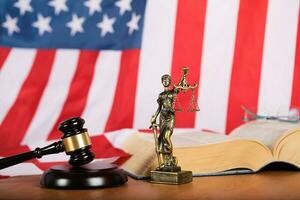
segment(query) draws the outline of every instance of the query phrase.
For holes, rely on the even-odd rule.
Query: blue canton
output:
[[[141,46],[146,0],[120,0],[116,1],[110,0],[0,0],[0,45],[10,47],[35,48],[52,48],[56,49],[61,48],[89,49],[102,50],[106,49],[117,50],[131,49],[140,48]]]

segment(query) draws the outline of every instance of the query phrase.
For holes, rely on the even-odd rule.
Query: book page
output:
[[[133,133],[135,134],[130,134],[126,140],[123,140],[123,142],[119,144],[119,148],[120,148],[127,153],[131,154],[132,155],[121,167],[127,172],[137,178],[140,178],[145,176],[149,176],[150,170],[154,170],[157,165],[157,158],[155,152],[155,147],[153,139],[150,142],[149,138],[153,135],[147,134]],[[149,139],[142,139],[143,137],[144,136]]]
[[[172,141],[174,148],[185,147],[192,147],[210,144],[225,142],[226,141],[231,140],[231,138],[228,138],[228,136],[221,134],[206,132],[200,130],[190,129],[178,129],[180,130],[175,129],[173,134],[172,137]],[[140,137],[144,140],[154,143],[154,138],[153,134],[140,134]]]
[[[172,141],[174,146],[174,154],[178,159],[179,165],[184,169],[193,171],[194,174],[205,174],[219,172],[230,169],[241,168],[256,170],[267,161],[272,158],[272,154],[270,150],[256,141],[245,141],[223,135],[198,131],[188,131],[180,133],[175,131],[172,137]],[[152,134],[135,133],[130,135],[127,139],[122,142],[119,147],[126,152],[132,155],[121,167],[132,176],[136,178],[140,178],[149,177],[150,170],[154,170],[158,165],[156,151],[155,153],[154,135]]]
[[[158,165],[157,160],[157,156],[155,152],[154,134],[144,133],[137,133],[139,132],[128,135],[126,139],[121,142],[118,142],[118,148],[120,148],[127,153],[132,155],[121,167],[132,176],[138,178],[149,177],[149,171],[155,169]],[[203,132],[199,130],[191,129],[183,129],[177,130],[175,129],[172,137],[172,141],[174,148],[183,147],[192,147],[201,146],[207,144],[218,143],[226,141],[228,137],[224,135],[211,133]]]
[[[293,129],[300,126],[300,123],[291,123],[272,120],[259,120],[251,122],[250,122],[243,125],[237,128],[231,132],[230,137],[234,138],[255,140],[259,141],[267,146],[271,149],[274,147],[278,139],[285,133],[289,130]]]
[[[178,159],[179,164],[186,169],[192,170],[196,174],[200,173],[202,174],[213,173],[236,168],[245,168],[255,170],[261,167],[265,163],[272,159],[272,154],[269,148],[263,145],[258,141],[250,141],[246,137],[247,141],[244,141],[236,137],[226,136],[226,135],[200,131],[201,130],[190,130],[192,129],[179,130],[175,129],[172,137],[172,141],[174,148],[174,154]],[[121,167],[127,172],[137,178],[149,177],[149,171],[154,169],[158,166],[157,157],[155,150],[154,134],[136,132],[130,135],[117,146],[122,149],[122,150],[132,155]]]

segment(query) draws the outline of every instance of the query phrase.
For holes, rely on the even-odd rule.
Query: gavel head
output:
[[[74,166],[80,166],[86,164],[90,162],[94,159],[95,155],[90,149],[91,149],[91,141],[90,139],[86,128],[82,128],[85,122],[82,118],[76,117],[64,121],[60,124],[58,128],[63,134],[62,140],[66,154],[70,156],[69,163]]]

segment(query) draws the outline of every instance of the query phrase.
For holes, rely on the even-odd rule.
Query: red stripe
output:
[[[21,143],[22,139],[28,128],[34,115],[46,85],[47,84],[52,67],[55,55],[55,50],[38,50],[33,65],[29,74],[22,87],[14,104],[7,114],[3,122],[0,127],[0,138],[6,141],[1,143],[1,148],[16,147]]]
[[[202,54],[203,38],[205,20],[206,4],[207,4],[206,0],[179,0],[178,3],[177,18],[176,23],[174,45],[173,56],[173,60],[171,74],[173,83],[177,83],[180,79],[182,72],[181,70],[183,66],[188,66],[190,69],[189,74],[187,78],[189,83],[193,84],[199,82],[200,72],[200,66]],[[176,115],[176,127],[194,127],[195,121],[195,113],[191,112],[178,112]],[[185,109],[187,109],[191,95],[179,95],[180,102]],[[195,99],[197,99],[198,93],[198,89],[195,92]]]
[[[300,13],[299,11],[298,23],[297,40],[296,46],[295,61],[294,71],[293,86],[291,102],[291,106],[293,107],[294,106],[300,107]]]
[[[102,158],[121,157],[127,157],[130,155],[128,154],[122,150],[114,147],[105,136],[105,135],[101,134],[103,135],[95,136],[91,137],[91,141],[93,145],[92,148],[92,150],[95,154],[97,159],[98,158]]]
[[[122,166],[125,162],[131,158],[131,155],[126,156],[128,157],[121,157],[119,158],[115,161],[112,163],[118,166]],[[3,178],[7,178],[9,177],[5,177]]]
[[[76,71],[71,83],[69,91],[68,96],[65,102],[62,110],[48,137],[48,141],[49,140],[57,139],[61,137],[61,133],[57,132],[57,128],[60,122],[69,118],[77,116],[81,116],[86,104],[89,90],[94,73],[95,65],[99,52],[97,51],[92,51],[84,50],[80,52]]]
[[[11,49],[10,48],[0,47],[0,70],[2,69],[3,65],[9,54]]]
[[[234,128],[242,124],[243,112],[241,108],[241,104],[252,109],[255,113],[257,109],[259,91],[260,79],[262,60],[264,39],[267,9],[268,4],[267,0],[241,0],[240,3],[237,28],[235,50],[233,61],[229,96],[228,103],[227,122],[226,133],[228,133]]]
[[[29,151],[31,151],[31,149],[26,145],[17,145],[19,146],[14,146],[9,148],[3,149],[1,148],[0,152],[0,156],[2,157],[6,157],[22,153]]]
[[[124,128],[131,128],[133,125],[134,110],[135,102],[136,90],[138,71],[139,60],[140,50],[127,50],[122,53],[119,75],[113,103],[112,108],[108,120],[106,124],[105,131],[110,131],[119,129]]]

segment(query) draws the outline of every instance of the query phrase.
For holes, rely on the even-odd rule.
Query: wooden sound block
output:
[[[44,172],[41,178],[40,182],[42,186],[47,188],[66,189],[86,189],[108,187],[113,187],[122,185],[127,182],[127,177],[122,169],[119,168],[115,165],[108,163],[98,162],[94,162],[78,167],[74,167],[70,165],[60,165],[51,167],[50,169]]]

